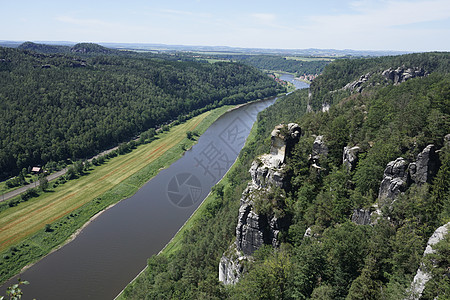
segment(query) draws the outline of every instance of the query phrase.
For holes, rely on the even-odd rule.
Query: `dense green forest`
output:
[[[370,59],[340,60],[329,65],[311,87],[313,94],[309,99],[307,90],[299,90],[283,98],[258,116],[256,135],[241,152],[238,161],[228,175],[226,185],[219,184],[213,189],[214,201],[206,206],[206,211],[183,236],[183,244],[175,253],[150,257],[147,269],[134,284],[125,290],[124,298],[132,299],[403,299],[422,260],[422,255],[428,239],[436,228],[450,221],[450,145],[444,143],[444,136],[450,133],[450,78],[448,65],[450,58],[449,53],[428,53]],[[234,240],[241,195],[250,179],[249,169],[252,161],[260,154],[269,152],[270,134],[276,124],[296,121],[302,129],[302,135],[287,161],[288,184],[281,193],[285,196],[272,209],[280,210],[291,219],[288,228],[281,233],[281,247],[264,246],[254,253],[252,262],[247,262],[243,276],[236,285],[224,286],[218,279],[218,269],[220,258]],[[440,166],[433,180],[424,184],[413,184],[390,205],[384,207],[381,218],[369,225],[358,225],[350,221],[354,210],[384,204],[376,197],[387,163],[401,156],[412,162],[428,144],[434,144],[439,151]],[[425,289],[422,299],[449,299],[450,295],[450,281],[448,276],[450,240],[448,235],[437,247],[437,252],[432,258],[432,278]],[[388,68],[397,68],[404,65],[414,68],[424,68],[427,75],[409,79],[398,84],[388,81],[378,73]],[[347,91],[334,95],[333,102],[328,102],[330,92],[340,89],[368,72],[376,73],[360,93]],[[320,158],[320,171],[313,167],[310,157],[315,135],[322,135],[329,150],[328,155]],[[358,164],[350,171],[342,165],[343,147],[357,145],[361,148]],[[323,102],[332,104],[328,111],[321,112]],[[311,238],[304,235],[307,227],[311,229]],[[307,113],[307,104],[317,109]]]
[[[182,62],[164,59],[168,56],[146,55],[109,49],[93,44],[79,44],[72,47],[37,45],[29,43],[21,47],[37,51],[7,48],[0,48],[0,133],[0,180],[18,174],[21,169],[34,165],[70,159],[75,160],[85,158],[136,136],[150,129],[154,129],[173,121],[181,121],[206,110],[226,104],[236,104],[275,95],[285,90],[255,68],[237,63],[214,63]]]

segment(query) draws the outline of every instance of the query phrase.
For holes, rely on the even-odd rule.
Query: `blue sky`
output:
[[[163,0],[157,1],[145,0],[96,0],[58,1],[0,0],[2,15],[0,19],[0,40],[100,42],[154,43],[188,45],[230,46],[252,48],[271,48],[302,49],[306,48],[372,50],[430,51],[441,50],[450,52],[450,0],[312,0],[308,1],[300,0],[273,1],[261,0]]]

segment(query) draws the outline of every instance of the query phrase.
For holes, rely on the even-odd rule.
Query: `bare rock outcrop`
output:
[[[394,69],[390,68],[382,72],[382,75],[387,79],[391,81],[396,85],[404,82],[408,80],[409,79],[417,77],[422,77],[428,75],[428,71],[427,73],[424,69],[418,67],[414,68],[406,68],[405,66],[401,66],[394,70]]]
[[[297,124],[291,123],[287,125],[277,125],[271,134],[271,146],[270,153],[262,155],[253,162],[250,171],[252,180],[242,195],[237,227],[236,228],[236,243],[237,249],[247,255],[251,255],[256,250],[264,244],[270,244],[276,247],[278,233],[283,227],[285,221],[274,216],[260,215],[255,211],[254,205],[255,197],[260,198],[262,194],[269,193],[274,187],[283,188],[285,177],[284,170],[286,157],[300,137],[301,130]]]
[[[343,163],[345,167],[349,172],[353,170],[356,166],[358,159],[358,155],[361,150],[362,149],[358,146],[353,146],[355,147],[344,147],[343,156]]]
[[[402,192],[403,192],[408,188],[411,183],[422,184],[431,182],[432,178],[436,175],[440,165],[440,161],[434,145],[430,144],[420,153],[418,154],[417,159],[413,162],[408,164],[408,163],[404,158],[400,157],[393,161],[389,162],[384,172],[383,179],[380,186],[378,198],[383,199],[387,198],[393,200]]]
[[[355,92],[359,93],[361,92],[363,88],[363,84],[369,80],[372,74],[370,72],[366,74],[361,76],[358,80],[348,83],[343,89],[349,90],[351,92]]]
[[[431,276],[424,264],[421,264],[418,270],[408,291],[408,297],[404,300],[419,300],[425,288],[426,283],[431,279]],[[450,222],[436,229],[432,236],[428,240],[426,248],[423,254],[424,257],[430,254],[435,253],[433,246],[443,240],[450,230]]]
[[[248,258],[240,253],[236,248],[236,244],[232,244],[227,251],[222,257],[219,264],[219,281],[223,282],[226,285],[233,284],[237,283],[241,275],[245,270],[243,261],[244,263]]]
[[[387,81],[391,81],[396,85],[400,84],[412,78],[419,77],[427,76],[429,73],[422,68],[417,67],[415,68],[409,68],[402,66],[395,69],[391,68],[385,70],[381,72],[372,73],[370,72],[366,74],[361,75],[360,78],[347,84],[339,90],[346,90],[352,93],[360,93],[368,86],[373,86],[379,84],[374,82],[369,82],[369,79],[375,74],[381,74]]]
[[[271,245],[274,247],[279,247],[279,241],[278,236],[280,231],[286,227],[287,223],[285,218],[278,218],[274,216],[269,216],[262,214],[257,214],[254,209],[250,201],[241,205],[239,212],[238,223],[236,227],[236,246],[239,251],[246,255],[251,255],[263,245]]]
[[[407,173],[408,162],[404,158],[400,157],[393,161],[389,162],[384,172],[383,179],[380,185],[378,197],[380,199],[386,199],[394,200],[400,193],[405,191],[408,185],[408,171]]]
[[[435,145],[430,144],[418,155],[417,160],[409,165],[409,173],[411,180],[417,184],[422,184],[427,182],[430,183],[431,179],[437,172],[439,168],[439,158],[436,152]]]
[[[373,213],[369,210],[371,209],[354,209],[351,220],[354,223],[360,225],[368,225],[372,223],[371,218],[371,214]]]
[[[260,214],[255,210],[255,201],[265,201],[261,196],[272,192],[278,188],[283,188],[285,183],[285,177],[284,170],[286,157],[300,137],[301,132],[300,128],[297,124],[291,123],[287,125],[277,125],[271,134],[271,148],[269,154],[265,154],[257,158],[252,164],[250,171],[252,179],[244,191],[240,200],[241,204],[239,211],[238,222],[236,229],[236,241],[232,248],[236,249],[227,251],[222,257],[219,268],[219,280],[225,284],[233,284],[237,282],[241,273],[243,272],[242,261],[250,258],[253,253],[263,245],[272,245],[274,248],[279,246],[279,234],[288,224],[286,218],[278,217],[273,214]]]

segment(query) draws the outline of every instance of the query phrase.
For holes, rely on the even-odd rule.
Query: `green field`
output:
[[[37,197],[5,210],[0,213],[0,275],[0,281],[4,281],[20,271],[22,267],[37,260],[65,241],[94,215],[109,206],[132,195],[144,184],[162,169],[167,167],[181,156],[185,150],[196,142],[186,138],[186,132],[194,130],[202,134],[217,118],[228,110],[232,106],[224,106],[197,116],[179,125],[171,127],[170,131],[159,134],[157,139],[148,144],[141,145],[130,153],[112,158],[104,164],[96,167],[86,175],[70,181]]]

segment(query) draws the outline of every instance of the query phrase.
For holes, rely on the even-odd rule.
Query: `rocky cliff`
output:
[[[375,83],[369,81],[373,75],[377,74],[383,76],[386,82],[390,82],[396,85],[400,84],[410,79],[417,77],[422,77],[430,74],[422,68],[417,67],[413,68],[409,68],[402,66],[395,69],[391,68],[385,70],[381,72],[374,73],[370,72],[363,75],[361,75],[359,79],[349,83],[342,88],[342,90],[347,90],[353,93],[361,93],[367,86],[380,84],[380,82]]]
[[[436,174],[440,165],[440,161],[434,145],[430,144],[419,153],[416,160],[410,163],[406,159],[399,157],[393,161],[389,162],[385,168],[383,178],[380,184],[378,195],[378,199],[379,203],[368,209],[355,209],[351,218],[354,223],[364,225],[373,224],[377,215],[381,215],[381,208],[387,205],[391,205],[400,194],[405,192],[412,184],[416,184],[420,185],[426,183],[430,183],[432,179]],[[351,170],[352,165],[349,161],[349,149],[344,148],[343,161],[345,166]]]
[[[394,70],[394,69],[390,68],[382,72],[382,75],[387,79],[393,81],[394,84],[399,84],[406,81],[406,80],[417,77],[422,77],[428,75],[428,71],[427,73],[424,69],[418,67],[414,68],[406,68],[405,66],[401,66]]]
[[[424,291],[426,283],[431,279],[431,276],[425,265],[421,264],[414,278],[410,288],[408,291],[408,297],[404,300],[416,300],[420,299],[423,291]],[[450,222],[436,229],[432,236],[428,240],[426,248],[424,251],[423,256],[424,257],[430,254],[435,253],[433,246],[443,240],[450,230]]]
[[[274,247],[279,247],[279,241],[278,236],[281,230],[286,229],[289,223],[285,216],[278,216],[271,211],[261,211],[258,208],[262,201],[271,201],[280,197],[279,192],[285,185],[285,175],[284,171],[286,158],[299,138],[301,133],[300,127],[296,123],[291,123],[287,125],[277,125],[271,134],[271,146],[270,153],[262,155],[253,162],[249,171],[252,179],[248,186],[244,191],[240,200],[241,204],[239,211],[238,222],[236,229],[236,241],[222,257],[219,266],[219,280],[225,284],[234,284],[239,280],[239,276],[244,270],[243,266],[245,261],[251,259],[251,255],[263,245],[271,245]]]

